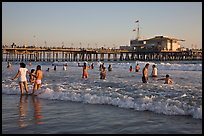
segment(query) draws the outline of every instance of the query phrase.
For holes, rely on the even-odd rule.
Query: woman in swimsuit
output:
[[[84,65],[80,65],[78,62],[78,65],[79,67],[83,67],[83,71],[82,78],[88,78],[88,71],[87,71],[89,67],[90,69],[90,66],[87,66],[85,62],[84,61]]]
[[[42,77],[43,74],[41,70],[41,66],[39,65],[38,64],[36,71],[36,76],[35,74],[36,79],[34,83],[33,91],[33,95],[35,93],[36,89],[39,90],[41,86],[41,82],[43,75]]]

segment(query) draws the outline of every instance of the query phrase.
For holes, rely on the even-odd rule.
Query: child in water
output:
[[[30,77],[29,80],[30,83],[34,83],[35,81],[35,69],[31,69],[31,74],[28,76]]]
[[[164,84],[172,84],[173,83],[172,78],[171,80],[168,74],[167,74],[165,78],[161,78],[157,80],[165,80]]]

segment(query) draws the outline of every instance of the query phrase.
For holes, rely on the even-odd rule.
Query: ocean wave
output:
[[[102,81],[99,77],[99,72],[98,68],[101,63],[100,61],[98,62],[94,62],[96,68],[88,70],[89,74],[88,79],[81,79],[82,69],[77,67],[77,62],[68,62],[68,71],[63,71],[61,66],[57,67],[57,71],[51,70],[48,72],[44,71],[45,70],[52,65],[52,63],[40,62],[33,63],[32,66],[28,66],[28,69],[35,68],[37,64],[41,64],[44,73],[42,83],[41,90],[43,93],[37,96],[43,99],[53,99],[67,101],[74,101],[83,103],[112,105],[117,107],[140,111],[150,111],[157,113],[168,115],[187,115],[197,119],[202,119],[202,64],[198,63],[189,63],[157,62],[158,63],[150,62],[139,62],[141,61],[133,62],[105,62],[105,66],[112,64],[113,69],[111,72],[107,72],[107,79]],[[168,85],[161,81],[149,78],[147,85],[141,82],[142,73],[130,72],[128,69],[130,65],[135,66],[138,62],[141,68],[147,63],[150,63],[149,73],[151,70],[151,65],[156,64],[158,69],[159,78],[169,74],[174,81],[173,85]],[[2,63],[2,93],[10,95],[20,95],[20,93],[18,81],[11,80],[17,72],[19,65],[12,65],[11,69],[6,69],[7,63]],[[32,86],[30,83],[28,87],[31,94]]]
[[[145,93],[147,91],[141,89],[141,88],[137,90],[137,95],[134,95],[135,92],[127,93],[118,88],[109,88],[109,90],[102,90],[102,88],[98,88],[98,90],[91,88],[86,88],[80,87],[82,88],[73,90],[70,86],[70,90],[67,89],[62,85],[54,89],[49,87],[44,86],[43,85],[41,91],[44,93],[40,93],[37,97],[44,99],[57,100],[70,101],[86,103],[91,104],[106,104],[116,106],[121,108],[132,109],[138,111],[150,111],[161,114],[170,115],[188,115],[194,118],[198,119],[202,119],[202,104],[193,104],[197,102],[195,101],[190,102],[190,99],[183,99],[184,97],[188,97],[188,94],[177,94],[175,98],[175,93],[170,94],[164,91],[158,90],[154,94],[153,92]],[[20,95],[20,91],[18,90],[18,86],[14,85],[15,84],[9,85],[4,85],[3,83],[3,88],[2,93],[12,95]],[[31,90],[32,86],[29,86],[29,90]]]

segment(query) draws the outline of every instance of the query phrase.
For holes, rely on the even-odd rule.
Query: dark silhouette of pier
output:
[[[193,49],[185,51],[176,51],[154,50],[141,50],[133,51],[117,49],[95,48],[96,49],[90,48],[75,48],[53,47],[17,47],[13,46],[11,47],[7,47],[3,46],[2,49],[2,61],[105,61],[103,60],[112,61],[119,61],[117,60],[124,61],[134,61],[139,60],[146,61],[144,60],[153,61],[159,60],[158,61],[180,60],[202,60],[202,50],[193,50]]]

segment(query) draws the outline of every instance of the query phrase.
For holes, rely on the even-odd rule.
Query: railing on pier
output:
[[[202,60],[202,51],[181,51],[151,50],[146,50],[132,51],[117,49],[109,49],[101,48],[97,49],[87,48],[61,48],[57,47],[49,48],[48,47],[44,48],[39,47],[31,48],[9,48],[6,47],[2,48],[2,61],[98,61],[102,61],[106,60],[111,61],[111,60],[115,61],[120,60],[120,61],[127,60],[125,61],[134,60],[146,60],[151,61],[157,60],[161,61],[166,60]]]

